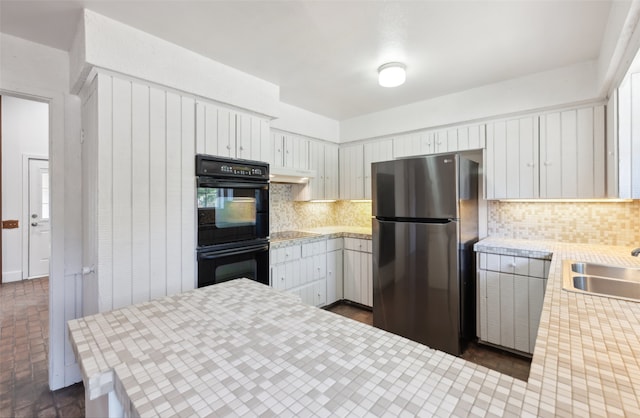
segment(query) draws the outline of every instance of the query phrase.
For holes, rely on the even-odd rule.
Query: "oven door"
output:
[[[212,250],[210,251],[202,250],[198,252],[198,287],[202,287],[219,283],[239,278],[246,278],[257,281],[264,284],[269,285],[269,243],[262,243],[257,245],[241,246],[219,250]]]
[[[269,194],[268,183],[218,181],[211,179],[200,177],[198,181],[197,195],[198,217],[198,247],[203,247],[236,242],[267,238],[269,234]]]

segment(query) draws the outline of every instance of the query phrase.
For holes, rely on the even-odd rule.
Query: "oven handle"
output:
[[[204,254],[202,253],[198,255],[198,258],[204,260],[211,260],[232,255],[240,255],[253,252],[260,251],[267,251],[270,245],[266,244],[264,245],[254,246],[246,248],[240,250],[232,249],[220,251],[213,254]]]
[[[198,187],[219,188],[231,188],[254,189],[268,189],[268,183],[264,182],[242,183],[223,181],[208,180],[202,181],[202,180],[198,182]]]

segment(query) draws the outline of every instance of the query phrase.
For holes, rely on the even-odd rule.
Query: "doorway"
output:
[[[0,146],[1,150],[0,183],[2,228],[0,231],[2,243],[2,283],[10,282],[49,275],[50,234],[48,157],[49,149],[49,103],[6,95],[1,95],[0,100]]]

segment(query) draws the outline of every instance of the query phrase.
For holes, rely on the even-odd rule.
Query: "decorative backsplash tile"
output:
[[[289,184],[271,183],[270,188],[270,228],[272,232],[340,225],[363,227],[371,227],[371,202],[351,202],[347,201],[329,202],[293,202],[293,186]]]
[[[640,201],[608,203],[587,203],[511,202],[487,201],[487,227],[488,235],[497,237],[593,244],[633,246],[640,246],[640,205]],[[342,225],[360,227],[371,227],[371,202],[362,202],[340,201],[328,203],[304,202],[293,202],[292,185],[272,183],[270,191],[271,195],[271,232]]]
[[[488,201],[488,236],[529,239],[534,240],[552,240],[564,242],[611,245],[634,246],[640,246],[640,201],[608,203],[584,203],[510,202]]]

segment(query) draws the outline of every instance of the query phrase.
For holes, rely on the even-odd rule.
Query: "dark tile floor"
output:
[[[53,392],[48,388],[48,338],[49,320],[48,311],[49,303],[48,278],[43,278],[9,283],[0,285],[0,417],[84,417],[84,389],[81,383]]]
[[[468,361],[475,363],[525,381],[528,380],[531,360],[527,358],[491,347],[479,344],[475,341],[469,343],[461,357]],[[371,311],[349,303],[340,303],[329,308],[328,310],[341,315],[367,324],[372,325],[373,321],[373,316]]]

